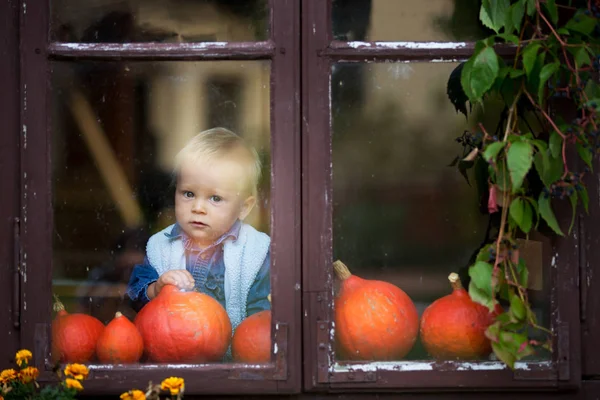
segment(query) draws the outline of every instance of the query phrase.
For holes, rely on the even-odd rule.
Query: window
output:
[[[271,236],[272,354],[269,363],[244,364],[231,361],[161,365],[158,369],[155,360],[143,359],[138,364],[113,366],[92,360],[92,375],[85,388],[91,393],[117,393],[174,375],[185,377],[187,394],[297,392],[300,387],[300,285],[299,218],[300,208],[299,127],[298,8],[297,1],[208,1],[194,2],[97,2],[83,5],[61,0],[33,10],[22,4],[22,104],[28,103],[22,114],[22,213],[18,230],[21,238],[20,345],[33,350],[43,378],[49,379],[55,360],[51,355],[51,295],[56,295],[70,313],[83,312],[107,324],[118,310],[133,320],[137,314],[124,297],[131,268],[143,261],[147,238],[174,221],[171,180],[174,155],[192,135],[217,125],[235,130],[256,149],[264,166],[262,179],[258,184],[259,202],[245,221]],[[224,295],[214,292],[214,299]]]
[[[93,361],[85,392],[93,395],[116,394],[175,374],[186,379],[186,394],[263,394],[311,392],[472,390],[549,390],[577,388],[581,380],[579,311],[593,315],[594,290],[578,286],[577,276],[595,283],[588,260],[594,258],[593,232],[583,220],[576,233],[566,238],[532,237],[526,255],[533,267],[530,279],[531,298],[540,323],[554,331],[553,352],[523,360],[513,372],[491,356],[463,361],[434,361],[418,338],[405,353],[384,361],[358,360],[339,351],[335,310],[339,284],[331,264],[339,258],[359,277],[393,283],[409,296],[419,317],[434,300],[450,292],[448,273],[464,274],[472,254],[486,237],[490,220],[476,212],[477,192],[450,164],[462,149],[455,140],[475,123],[496,124],[475,112],[467,119],[456,113],[445,92],[448,75],[474,50],[474,41],[486,35],[486,28],[477,23],[477,7],[460,1],[338,0],[151,0],[43,1],[44,6],[8,1],[0,7],[8,22],[0,30],[7,39],[7,54],[20,54],[20,58],[0,66],[6,92],[0,95],[0,115],[8,115],[6,129],[19,134],[2,136],[3,193],[0,216],[11,225],[0,232],[13,245],[0,248],[1,260],[16,260],[5,281],[14,289],[0,295],[12,307],[0,309],[0,318],[13,321],[13,327],[0,337],[9,349],[32,349],[42,380],[52,379],[52,295],[57,295],[69,311],[90,314],[106,324],[118,310],[133,320],[138,311],[123,299],[132,267],[142,261],[147,237],[174,222],[172,184],[173,156],[192,134],[217,125],[237,131],[257,149],[265,169],[258,187],[260,200],[247,221],[271,237],[272,351],[270,363],[155,363],[147,358],[136,364],[112,366]],[[556,210],[558,219],[571,222],[569,205]],[[594,357],[584,359],[592,375],[599,369]],[[499,47],[498,53],[510,57],[515,49]],[[595,341],[588,338],[585,349],[593,350]],[[597,320],[590,317],[589,327],[598,328]]]
[[[336,301],[341,283],[333,274],[332,261],[340,259],[360,278],[384,281],[398,286],[408,295],[419,317],[434,300],[452,292],[447,277],[453,271],[464,277],[473,252],[487,236],[488,218],[477,212],[477,193],[456,170],[448,167],[460,146],[453,140],[478,122],[493,125],[475,112],[467,120],[455,111],[446,94],[446,83],[453,69],[472,52],[473,41],[484,34],[484,28],[472,22],[460,23],[461,13],[451,2],[429,2],[425,5],[384,0],[358,1],[333,0],[332,4],[308,0],[303,11],[304,36],[303,105],[304,134],[303,251],[305,305],[305,359],[315,360],[305,364],[305,385],[313,390],[450,389],[459,386],[490,389],[513,388],[548,388],[577,384],[572,350],[577,348],[577,305],[568,294],[576,289],[574,281],[562,286],[568,274],[578,274],[572,264],[577,262],[576,235],[562,241],[533,236],[526,255],[534,266],[529,282],[533,305],[538,318],[556,334],[553,354],[540,353],[518,364],[514,373],[490,356],[459,361],[436,361],[429,355],[420,339],[409,343],[399,352],[367,357],[363,362],[352,352],[360,346],[343,342],[349,320],[362,318],[348,309],[348,317],[336,319],[336,307],[351,307]],[[404,324],[396,334],[415,329],[415,322]],[[514,49],[505,48],[498,50],[509,56]],[[371,335],[371,340],[387,340],[382,336]]]

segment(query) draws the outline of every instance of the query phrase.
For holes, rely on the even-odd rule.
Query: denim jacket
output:
[[[186,268],[194,278],[196,290],[209,295],[218,301],[226,309],[225,299],[224,282],[225,267],[223,255],[223,241],[228,240],[236,240],[239,232],[241,223],[237,221],[229,231],[222,236],[212,245],[202,250],[198,249],[187,237],[178,224],[174,225],[170,233],[164,233],[170,238],[182,238],[186,255]],[[138,310],[148,302],[147,289],[150,284],[158,280],[159,275],[153,266],[149,264],[147,257],[142,265],[135,266],[129,281],[127,293],[133,303],[134,308]],[[270,303],[267,298],[270,291],[270,254],[269,252],[251,287],[248,295],[246,307],[246,317],[258,312],[270,309]]]

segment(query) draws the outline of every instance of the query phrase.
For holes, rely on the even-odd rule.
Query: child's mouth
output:
[[[206,227],[207,225],[205,223],[199,222],[191,222],[192,225],[198,227]]]

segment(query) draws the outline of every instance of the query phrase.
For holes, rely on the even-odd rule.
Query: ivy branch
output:
[[[598,108],[600,104],[600,86],[597,81],[600,59],[600,0],[565,1],[559,5],[555,0],[482,0],[479,17],[483,25],[493,30],[495,34],[476,43],[474,53],[452,73],[448,82],[448,94],[456,109],[467,115],[467,101],[472,108],[490,98],[502,99],[504,105],[496,131],[490,134],[483,124],[456,140],[465,146],[463,158],[454,162],[466,178],[466,169],[479,166],[480,183],[487,200],[487,213],[500,215],[497,234],[482,245],[469,269],[469,293],[474,300],[487,306],[492,310],[502,306],[502,311],[486,332],[496,356],[512,368],[515,362],[533,354],[541,348],[551,351],[552,332],[538,323],[528,296],[529,272],[521,253],[518,239],[527,238],[534,229],[544,234],[565,236],[553,212],[553,200],[568,198],[574,213],[568,231],[572,231],[579,203],[588,211],[588,193],[582,178],[591,170],[594,155],[600,152],[600,138]],[[551,106],[556,100],[573,108],[577,116],[570,121],[551,112]],[[498,42],[516,46],[515,57],[505,61],[495,52]],[[536,118],[539,132],[534,132],[528,118]]]

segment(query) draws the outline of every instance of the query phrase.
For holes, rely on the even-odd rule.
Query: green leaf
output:
[[[507,156],[507,164],[510,174],[512,185],[512,192],[515,193],[520,188],[527,173],[531,168],[533,161],[533,149],[529,142],[522,141],[520,142],[515,142],[510,145]]]
[[[537,152],[534,158],[534,164],[537,171],[541,179],[545,186],[549,187],[553,183],[561,177],[564,171],[564,167],[563,162],[561,157],[558,158],[550,157],[545,152],[543,153]]]
[[[483,158],[489,163],[492,161],[496,162],[496,158],[498,154],[504,147],[506,143],[498,141],[499,142],[494,142],[486,146],[485,150],[483,154]]]
[[[521,0],[511,6],[510,15],[511,13],[512,23],[517,31],[519,31],[521,26],[525,11],[525,5],[523,0]]]
[[[525,264],[524,258],[520,258],[519,263],[517,267],[519,275],[519,284],[525,288],[527,288],[528,284],[528,280],[529,274],[528,269]]]
[[[525,200],[519,197],[517,197],[512,201],[509,209],[509,213],[511,217],[519,227],[524,233],[528,233],[531,229],[533,223],[533,219],[532,210],[530,204]]]
[[[546,222],[551,229],[556,233],[562,236],[565,234],[562,232],[554,214],[549,197],[546,197],[542,192],[538,200],[539,211],[541,216]]]
[[[480,19],[483,24],[498,33],[505,24],[510,4],[510,0],[483,0],[480,10]]]
[[[480,101],[484,93],[491,88],[499,72],[499,67],[498,58],[493,48],[492,47],[488,47],[483,50],[473,59],[473,63],[467,71],[466,86],[463,83],[463,88],[469,99],[473,103]],[[465,74],[465,69],[463,69],[463,77]]]
[[[510,302],[510,310],[515,318],[520,321],[525,320],[527,314],[524,303],[517,293],[511,293]]]
[[[561,35],[565,35],[569,36],[570,35],[570,31],[567,29],[563,27],[558,29],[557,28],[557,33]]]
[[[503,345],[498,342],[492,342],[492,347],[494,354],[510,368],[514,370],[514,364],[516,361],[516,357],[507,350]]]
[[[573,192],[573,193],[569,198],[570,202],[572,206],[572,218],[571,223],[568,230],[569,234],[570,234],[574,225],[576,217],[576,210],[577,206],[578,198],[577,192]]]
[[[508,172],[506,169],[499,166],[497,171],[496,174],[496,180],[495,182],[500,190],[503,191],[510,191],[511,186],[510,179]],[[504,162],[502,165],[505,166]]]
[[[475,286],[477,288],[483,292],[487,297],[491,299],[493,295],[491,286],[493,266],[487,262],[479,261],[472,265],[469,269],[469,276],[471,277],[471,281]]]
[[[553,131],[550,136],[549,141],[549,146],[552,157],[557,158],[561,156],[562,151],[563,139],[557,131]]]
[[[534,66],[538,52],[541,46],[538,42],[532,42],[524,49],[522,55],[523,61],[523,65],[528,78],[529,77],[534,67]]]
[[[511,69],[509,76],[512,78],[516,78],[524,75],[525,73],[525,71],[521,69]]]
[[[570,20],[566,23],[565,27],[570,30],[589,36],[593,32],[595,28],[597,23],[595,18],[590,17],[583,14],[578,13]]]
[[[532,16],[536,10],[535,3],[536,5],[536,0],[527,0],[527,14],[528,16]]]
[[[518,45],[519,41],[519,37],[511,33],[501,33],[503,34],[499,34],[496,36],[502,39],[506,42],[508,42]]]
[[[580,191],[579,190],[580,195],[579,195],[583,206],[587,214],[589,214],[589,198],[587,190],[588,189],[584,186],[583,185]]]
[[[484,291],[476,287],[472,280],[469,284],[469,290],[468,290],[470,298],[475,302],[487,307],[491,311],[493,311],[495,306],[494,301],[491,296],[487,295]]]
[[[577,47],[571,52],[574,54],[574,58],[575,62],[577,68],[580,68],[585,65],[592,65],[592,61],[591,60],[590,55],[585,47]]]
[[[542,3],[547,12],[550,17],[551,20],[554,25],[557,25],[558,21],[558,10],[554,0],[547,0],[546,3]]]
[[[580,157],[586,164],[591,170],[593,168],[592,163],[593,156],[592,152],[589,148],[585,148],[582,144],[578,142],[576,145],[577,150]]]
[[[560,63],[556,61],[549,64],[545,64],[540,73],[540,78],[538,90],[538,98],[541,103],[542,101],[546,83],[560,68]]]
[[[590,79],[586,85],[584,91],[588,98],[600,98],[600,85],[597,84],[594,80]]]

